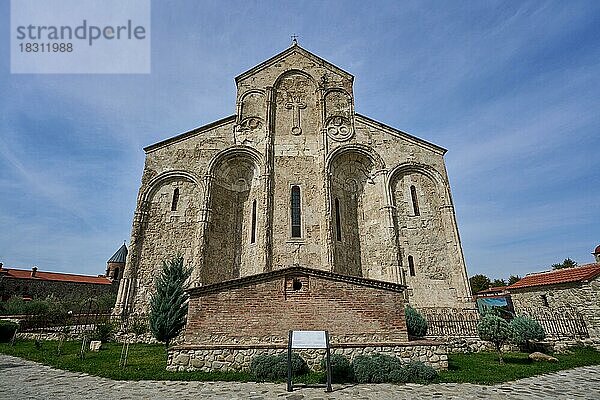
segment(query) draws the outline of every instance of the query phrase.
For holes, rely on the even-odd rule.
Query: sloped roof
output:
[[[439,152],[443,155],[447,152],[447,149],[435,144],[393,127],[373,119],[369,117],[359,113],[355,113],[356,119],[361,122],[375,127],[387,131],[388,133],[402,137],[410,141],[416,142],[418,144],[426,147],[434,151]]]
[[[352,80],[354,79],[353,75],[347,72],[319,56],[303,48],[297,44],[292,44],[291,46],[276,55],[244,72],[236,77],[235,80],[237,82],[248,77],[265,68],[280,61],[286,57],[293,53],[298,53],[312,60],[318,64],[332,71],[344,76],[348,79]]]
[[[341,282],[345,282],[357,285],[370,287],[378,289],[398,292],[402,292],[406,289],[405,285],[359,277],[344,275],[322,270],[298,266],[295,266],[264,273],[249,276],[208,285],[189,289],[188,292],[195,295],[218,292],[229,289],[241,287],[248,285],[272,280],[281,277],[294,274],[305,275]]]
[[[143,150],[147,153],[154,150],[164,146],[184,140],[225,124],[235,122],[236,115],[232,115],[221,119],[179,134],[156,143],[145,147]]]
[[[578,267],[561,269],[547,272],[530,274],[526,276],[514,284],[508,287],[509,290],[531,287],[551,285],[588,281],[597,277],[600,276],[600,263],[594,263]]]
[[[496,287],[491,287],[487,289],[482,290],[475,293],[475,295],[486,294],[497,293],[501,292],[506,291],[507,287],[508,286],[494,286]]]
[[[126,247],[125,242],[113,255],[107,262],[108,263],[125,263],[128,252],[127,245]]]
[[[55,281],[70,282],[109,285],[113,283],[109,279],[103,276],[92,276],[52,272],[36,271],[34,277],[31,276],[32,270],[25,270],[9,268],[2,268],[2,274],[5,278],[23,279],[41,281]]]

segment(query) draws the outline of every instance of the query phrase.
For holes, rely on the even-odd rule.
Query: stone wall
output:
[[[30,297],[34,299],[45,299],[48,297],[53,297],[62,301],[82,301],[91,298],[116,293],[118,286],[117,281],[110,284],[101,284],[61,281],[56,281],[32,279],[17,279],[4,276],[0,281],[0,293],[4,301],[13,296],[26,297]]]
[[[176,346],[169,349],[167,367],[168,371],[237,371],[249,369],[251,361],[256,356],[266,354],[270,355],[285,354],[286,350],[283,346],[273,347],[249,346],[210,347],[192,346]],[[446,370],[448,366],[447,350],[444,344],[424,341],[397,345],[376,344],[352,347],[333,347],[330,353],[343,355],[351,360],[360,355],[377,354],[384,354],[400,358],[404,363],[413,360],[420,361],[438,370]],[[320,370],[320,363],[326,354],[324,350],[303,349],[294,351],[307,361],[310,370]]]
[[[586,323],[590,337],[595,338],[600,338],[600,282],[597,278],[588,283],[581,283],[558,285],[553,285],[520,289],[511,289],[511,296],[516,313],[518,314],[524,310],[533,309],[561,312],[561,309],[573,309],[582,314]]]

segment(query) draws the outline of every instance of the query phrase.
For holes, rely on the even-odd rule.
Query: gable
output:
[[[278,63],[280,63],[286,59],[295,58],[303,58],[312,62],[330,71],[335,74],[340,75],[349,80],[353,80],[354,76],[347,72],[324,59],[304,49],[298,45],[295,44],[276,55],[237,76],[235,79],[236,83],[240,82]]]
[[[406,286],[399,284],[353,276],[344,275],[310,268],[296,266],[277,270],[270,272],[258,274],[199,287],[188,289],[189,295],[201,295],[211,293],[226,291],[231,289],[244,287],[264,282],[275,281],[282,277],[305,276],[310,276],[334,282],[346,282],[354,285],[401,293],[405,290]]]

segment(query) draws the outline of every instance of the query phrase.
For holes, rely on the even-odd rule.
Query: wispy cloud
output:
[[[569,256],[581,262],[591,261],[588,251],[600,242],[600,187],[594,183],[600,179],[600,118],[596,110],[600,109],[600,50],[597,45],[600,22],[600,5],[596,2],[490,2],[465,4],[415,1],[369,3],[356,1],[262,2],[236,2],[232,3],[181,1],[176,5],[152,2],[152,73],[148,75],[9,75],[7,63],[0,65],[0,91],[9,95],[0,97],[0,183],[4,196],[0,196],[0,224],[13,228],[0,231],[0,257],[7,264],[100,274],[106,260],[128,235],[143,163],[141,147],[235,112],[235,76],[289,46],[291,33],[300,34],[300,44],[355,75],[355,102],[358,111],[448,148],[447,163],[469,272],[500,276],[498,271],[523,274]],[[0,6],[6,24],[0,24],[0,33],[8,35],[9,6],[7,1]],[[0,42],[0,54],[9,59],[7,40]]]

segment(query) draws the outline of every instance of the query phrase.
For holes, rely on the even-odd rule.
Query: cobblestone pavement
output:
[[[325,393],[322,388],[298,388],[292,393],[285,392],[285,384],[214,382],[134,381],[115,381],[79,373],[66,372],[15,357],[0,354],[0,399],[18,400],[23,399],[99,399],[103,400],[154,399],[285,399],[293,400],[358,399],[364,400],[373,399],[574,399],[600,399],[600,366],[584,367],[493,386],[467,384],[397,385],[380,384],[376,385],[334,385],[333,393]]]

